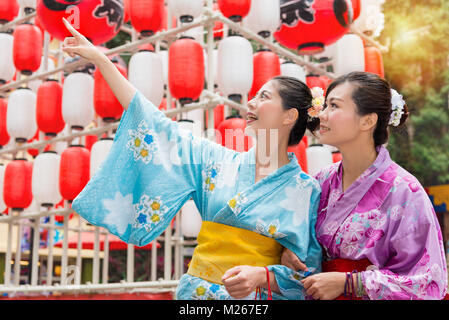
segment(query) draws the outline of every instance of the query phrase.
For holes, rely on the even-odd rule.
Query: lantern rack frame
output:
[[[99,284],[100,255],[99,234],[105,234],[107,239],[108,231],[95,227],[89,230],[82,228],[82,217],[78,228],[68,227],[68,216],[74,211],[66,204],[64,209],[44,210],[36,212],[15,214],[14,212],[7,216],[0,216],[0,223],[5,223],[9,225],[6,262],[11,261],[12,225],[25,226],[33,226],[37,231],[41,227],[47,228],[51,234],[55,229],[63,229],[66,235],[69,231],[82,232],[95,232],[93,268],[93,282],[81,285],[78,278],[76,285],[66,285],[68,264],[68,237],[63,238],[61,265],[61,284],[53,285],[37,285],[37,250],[39,241],[35,241],[32,256],[32,276],[31,285],[19,285],[16,277],[13,285],[0,285],[0,293],[15,295],[21,293],[28,294],[35,293],[48,294],[52,292],[62,293],[97,292],[161,292],[174,291],[179,281],[172,280],[172,247],[175,247],[175,279],[179,278],[183,271],[179,260],[182,255],[181,249],[185,245],[195,244],[196,240],[185,240],[177,227],[173,235],[171,225],[166,229],[165,233],[154,240],[153,245],[158,241],[164,241],[164,279],[156,280],[156,246],[152,247],[151,281],[134,282],[134,246],[129,243],[127,251],[127,266],[126,279],[118,283],[107,283]],[[167,41],[167,48],[175,40],[177,35],[190,29],[202,25],[206,28],[206,47],[208,58],[208,70],[206,87],[201,94],[199,102],[163,111],[166,116],[171,117],[178,114],[198,109],[211,110],[220,103],[244,112],[248,109],[245,105],[237,103],[214,92],[213,57],[214,42],[213,29],[215,21],[221,21],[227,27],[271,50],[280,56],[321,75],[334,79],[335,75],[326,71],[326,64],[313,63],[274,42],[272,38],[267,39],[225,17],[218,11],[212,11],[213,0],[205,0],[206,4],[201,15],[192,22],[171,29],[171,9],[168,10],[168,30],[158,32],[150,37],[138,39],[135,30],[125,25],[120,30],[132,34],[132,42],[105,51],[106,56],[128,52],[133,53],[142,45],[152,42]],[[70,142],[75,139],[88,135],[100,135],[111,132],[118,128],[119,123],[104,123],[100,126],[58,136],[47,140],[23,144],[0,150],[1,158],[11,154],[15,156],[18,152],[32,148],[39,149],[39,153],[49,144],[64,141]],[[45,31],[44,44],[44,71],[8,84],[0,86],[0,96],[10,90],[26,85],[29,81],[45,79],[60,72],[72,72],[76,69],[85,66],[88,62],[82,59],[63,64],[47,72],[47,60],[49,52],[49,34]],[[36,16],[34,12],[0,26],[1,33]],[[384,52],[388,49],[373,39],[352,28],[351,32],[355,33]],[[63,226],[55,226],[54,215],[64,215]],[[15,274],[21,270],[16,257],[20,261],[20,250],[16,250]],[[214,128],[213,112],[209,112],[208,127]],[[103,282],[107,282],[107,263],[103,263]],[[11,280],[11,269],[8,263],[5,273],[5,279]],[[40,223],[40,217],[50,216],[50,223]],[[63,52],[60,47],[57,53],[60,63],[62,63]],[[77,267],[80,263],[81,246],[78,245]],[[167,90],[167,104],[171,104],[171,93]],[[108,241],[105,240],[104,254],[108,254]],[[213,140],[213,134],[207,129],[208,138]],[[53,245],[53,238],[49,242],[50,253]],[[51,283],[51,276],[47,275],[47,283]],[[39,237],[39,232],[35,232],[35,239]],[[22,221],[29,218],[32,222]],[[179,214],[176,221],[179,226]]]

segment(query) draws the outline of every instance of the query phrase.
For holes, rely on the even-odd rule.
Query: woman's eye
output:
[[[337,108],[337,105],[333,103],[331,104],[331,108]]]

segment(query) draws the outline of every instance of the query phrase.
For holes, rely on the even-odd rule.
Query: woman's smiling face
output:
[[[358,137],[360,133],[360,116],[357,112],[357,107],[352,98],[352,93],[354,89],[353,85],[349,82],[345,82],[334,88],[328,95],[326,101],[326,107],[319,115],[320,122],[319,137],[320,143],[331,145],[338,148],[341,145],[352,141]]]
[[[274,81],[269,81],[262,86],[262,87],[253,99],[248,102],[248,110],[246,119],[247,121],[247,131],[251,131],[256,134],[260,129],[264,129],[268,130],[273,129],[281,129],[283,125],[284,115],[285,111],[282,105],[282,100],[273,82]]]

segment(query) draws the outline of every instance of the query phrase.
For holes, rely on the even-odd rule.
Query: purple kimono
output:
[[[378,147],[378,158],[343,194],[342,189],[342,166],[340,161],[319,172],[316,177],[322,188],[322,192],[316,227],[317,237],[324,250],[324,260],[330,260],[338,258],[354,260],[368,259],[372,264],[361,275],[366,294],[365,299],[443,299],[447,289],[447,268],[441,231],[435,212],[426,192],[415,177],[392,161],[386,148]]]

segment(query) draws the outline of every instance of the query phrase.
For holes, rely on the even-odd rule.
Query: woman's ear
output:
[[[298,118],[299,114],[298,110],[295,108],[291,108],[285,111],[285,115],[283,123],[285,125],[294,125],[296,122]]]
[[[361,123],[361,130],[364,131],[368,131],[375,128],[376,125],[378,120],[378,115],[375,113],[370,113],[370,114],[363,116],[360,121]]]

